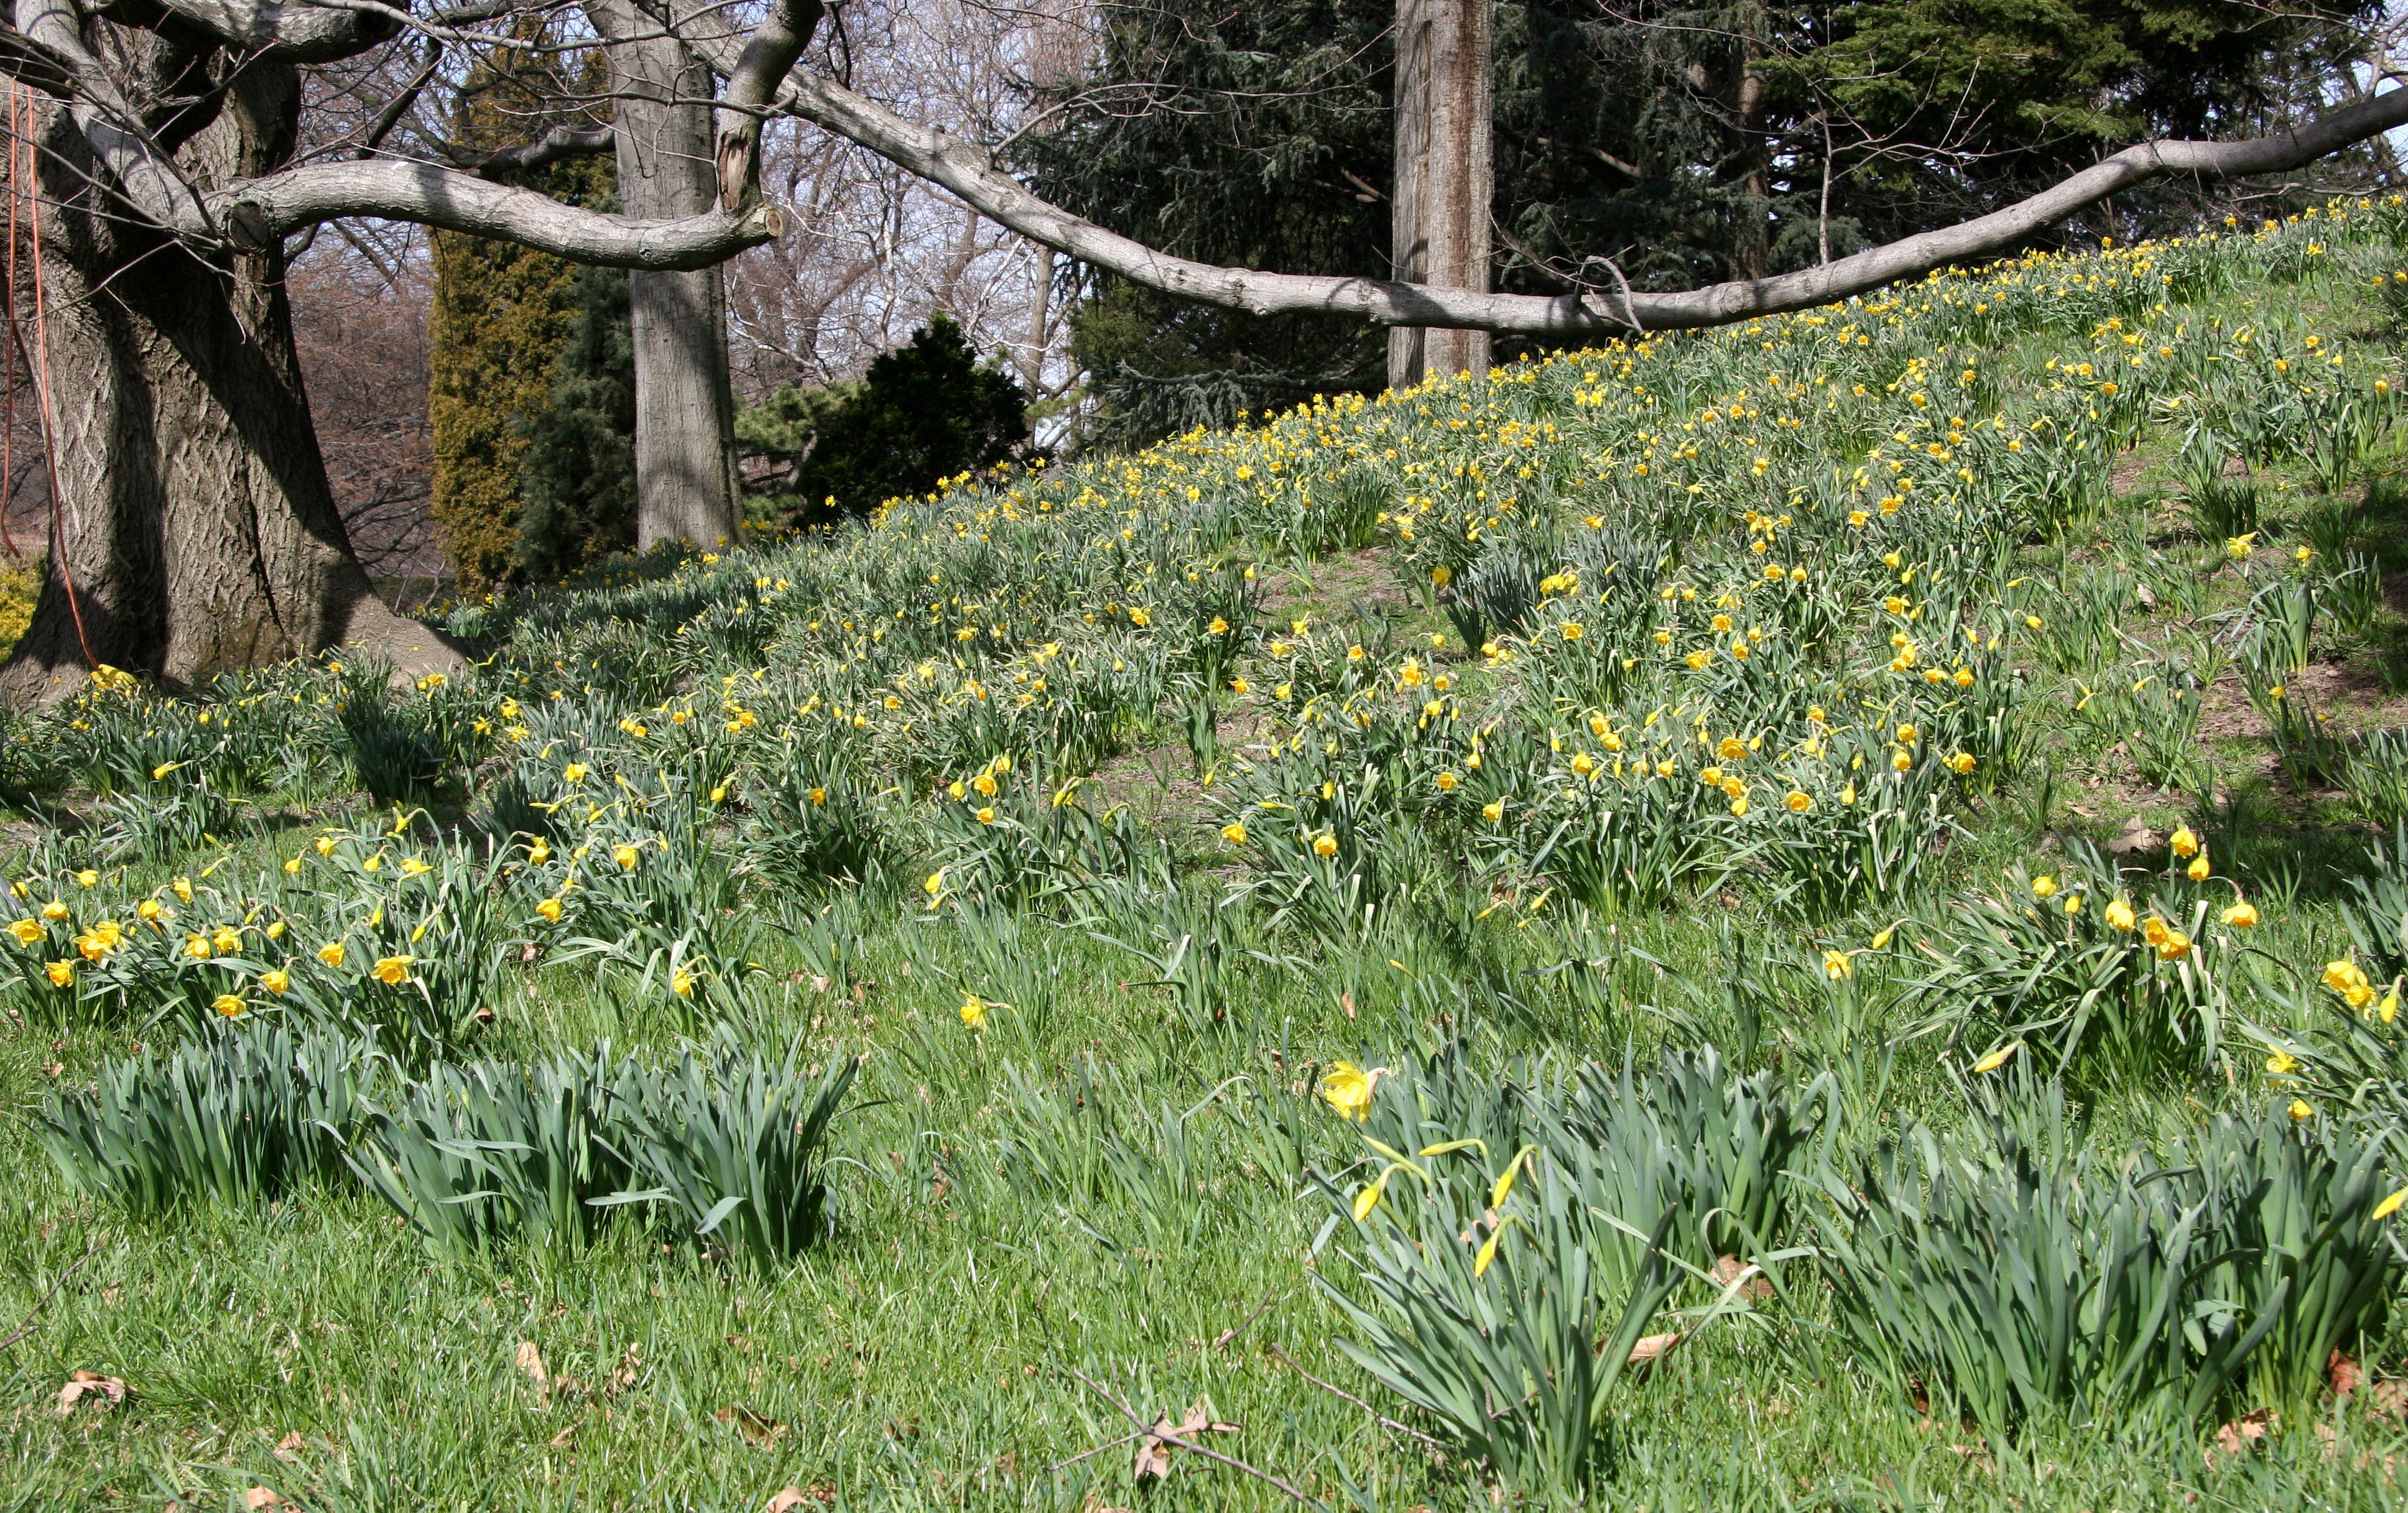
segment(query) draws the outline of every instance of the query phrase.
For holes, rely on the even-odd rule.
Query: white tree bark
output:
[[[1490,217],[1494,192],[1492,142],[1491,10],[1489,0],[1398,0],[1392,274],[1398,282],[1484,294],[1489,288]],[[1489,365],[1489,334],[1474,329],[1395,325],[1389,333],[1389,384],[1399,389],[1420,382],[1427,373],[1484,372]]]

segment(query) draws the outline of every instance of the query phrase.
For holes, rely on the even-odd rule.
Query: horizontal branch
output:
[[[1132,281],[1177,296],[1263,314],[1302,312],[1347,315],[1383,324],[1477,329],[1559,337],[1622,331],[1698,328],[1826,305],[1946,266],[2005,251],[2078,209],[2156,179],[2180,174],[2211,180],[2285,172],[2408,122],[2408,87],[2333,111],[2294,131],[2237,142],[2158,140],[2125,150],[2033,196],[1960,224],[1899,239],[1812,269],[1759,280],[1734,281],[1689,291],[1598,298],[1577,293],[1553,297],[1442,289],[1380,279],[1284,274],[1215,266],[1172,256],[1081,218],[1033,195],[971,143],[918,124],[826,79],[801,73],[789,79],[778,100],[782,108],[869,149],[948,191],[977,212],[1024,236]],[[733,47],[696,48],[722,73],[734,66]]]
[[[308,225],[346,217],[367,217],[412,223],[523,245],[580,263],[651,270],[703,268],[777,237],[781,229],[776,209],[764,205],[735,215],[717,209],[675,221],[638,222],[566,205],[536,191],[495,183],[457,170],[393,160],[311,164],[241,182],[209,196],[210,209],[240,242],[252,247],[277,246],[279,239]]]
[[[615,141],[612,128],[555,126],[535,143],[480,151],[455,146],[445,148],[445,154],[455,166],[489,179],[540,170],[565,158],[611,152]]]

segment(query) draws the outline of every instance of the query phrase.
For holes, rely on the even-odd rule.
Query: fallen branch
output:
[[[1453,1448],[1430,1435],[1383,1415],[1366,1401],[1312,1375],[1275,1344],[1268,1347],[1268,1354],[1290,1367],[1310,1383],[1370,1414],[1383,1427],[1397,1431],[1441,1451],[1452,1452]]]
[[[1274,1475],[1260,1470],[1238,1459],[1220,1453],[1173,1430],[1145,1422],[1144,1418],[1109,1390],[1075,1368],[1064,1367],[1070,1376],[1111,1404],[1140,1433],[1132,1437],[1148,1436],[1225,1464],[1268,1484],[1300,1505],[1326,1509],[1326,1506]]]
[[[54,1298],[77,1270],[100,1251],[103,1242],[96,1238],[84,1254],[65,1268],[23,1318],[18,1328],[4,1339],[0,1339],[0,1353],[8,1350],[30,1334],[35,1320]]]

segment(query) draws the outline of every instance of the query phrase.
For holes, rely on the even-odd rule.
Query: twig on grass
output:
[[[1139,1431],[1137,1437],[1150,1435],[1176,1448],[1186,1448],[1198,1455],[1227,1465],[1271,1485],[1297,1503],[1326,1510],[1326,1506],[1278,1477],[1260,1470],[1238,1459],[1218,1452],[1166,1426],[1147,1424],[1142,1416],[1109,1390],[1074,1367],[1064,1367],[1068,1374],[1113,1405]]]
[[[0,1353],[9,1349],[30,1334],[36,1318],[64,1287],[68,1279],[101,1248],[103,1241],[96,1237],[84,1254],[62,1271],[51,1286],[26,1314],[18,1328],[4,1339],[0,1339]]]
[[[1268,1347],[1268,1354],[1290,1367],[1310,1383],[1371,1414],[1382,1426],[1397,1431],[1441,1451],[1452,1453],[1452,1447],[1424,1433],[1383,1415],[1367,1402],[1328,1382],[1315,1376],[1275,1343]]]

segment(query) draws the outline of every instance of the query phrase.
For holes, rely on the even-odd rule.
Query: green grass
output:
[[[2183,366],[2108,455],[2067,453],[2064,479],[2110,490],[2098,513],[2064,525],[1985,485],[1848,527],[1849,472],[1914,416],[1920,358],[1944,401],[1969,345],[1983,372],[1966,420],[2049,411],[2096,441],[2057,375],[2071,360],[2123,361],[2126,331],[2309,329],[2397,381],[2398,335],[2361,285],[2394,264],[2387,223],[2213,243],[2223,283],[2162,314],[2133,252],[1919,286],[1854,310],[1866,348],[1801,320],[1510,370],[1496,383],[1287,416],[1271,428],[956,492],[834,540],[612,566],[574,590],[452,612],[496,657],[475,680],[386,694],[379,669],[287,669],[215,691],[206,708],[110,689],[8,729],[0,773],[37,828],[15,875],[93,915],[153,897],[199,928],[253,909],[243,960],[286,953],[331,1014],[368,1011],[359,943],[415,919],[401,861],[551,829],[546,862],[517,853],[477,942],[507,949],[490,1020],[449,1023],[444,1055],[520,1062],[604,1042],[654,1061],[725,1022],[756,1045],[865,1058],[834,1132],[832,1232],[788,1261],[734,1258],[630,1216],[580,1247],[437,1255],[355,1181],[317,1176],[268,1202],[140,1218],[77,1193],[35,1139],[40,1101],[136,1046],[188,1033],[136,998],[57,1019],[29,978],[0,1033],[0,1160],[14,1175],[0,1218],[0,1404],[10,1407],[0,1507],[237,1506],[254,1486],[311,1508],[758,1508],[784,1486],[847,1507],[1282,1507],[1281,1480],[1329,1508],[1488,1507],[1492,1478],[1351,1360],[1331,1288],[1368,1303],[1343,1204],[1385,1161],[1316,1090],[1328,1067],[1452,1058],[1479,1087],[1533,1058],[1652,1067],[1658,1047],[1705,1045],[1797,1088],[1830,1077],[1834,1157],[1852,1160],[1917,1124],[1970,1139],[1967,1062],[2017,1032],[2011,1013],[1934,1029],[1950,1005],[1909,993],[1957,943],[1951,907],[2144,823],[2205,837],[2217,880],[2123,886],[2260,905],[2264,925],[2200,956],[2232,966],[2221,1049],[2098,1053],[2067,1079],[2097,1159],[2190,1146],[2216,1115],[2255,1116],[2271,1089],[2246,1023],[2296,1035],[2331,1011],[2313,972],[2349,948],[2340,906],[2375,831],[2346,791],[2290,785],[2230,666],[2178,785],[2144,779],[2130,732],[2074,706],[2231,650],[2238,610],[2300,538],[2312,471],[2297,445],[2258,459],[2268,512],[2246,583],[2181,503],[2181,411],[2160,403],[2220,368]],[[2358,1396],[2300,1405],[2250,1453],[2214,1453],[2229,1395],[2203,1419],[2049,1414],[1979,1427],[1849,1344],[1811,1255],[1785,1255],[1770,1299],[1680,1281],[1656,1328],[1697,1333],[1615,1387],[1582,1485],[1596,1507],[2391,1507],[2408,1429]],[[1797,752],[1814,701],[1831,742],[1909,719],[1973,735],[1956,692],[1884,670],[1897,624],[1943,650],[1948,626],[1986,616],[2022,694],[1972,773],[1930,781],[1938,807],[1894,885],[1822,888],[1856,852],[1775,829],[1784,785],[1840,783]],[[1422,585],[1492,549],[1459,538],[1495,511],[1484,537],[1566,563],[1619,527],[1660,526],[1688,578],[1776,627],[1744,673],[1713,685],[1649,639],[1627,628],[1631,688],[1600,693],[1610,603],[1553,592],[1500,658],[1460,644]],[[1539,819],[1593,713],[1637,748],[1673,702],[1765,739],[1745,818],[1698,804],[1701,872],[1581,890]],[[2404,723],[2378,671],[2408,627],[2386,608],[2363,638],[2323,629],[2299,693],[2353,730]],[[234,830],[153,859],[83,825],[109,797],[171,800],[204,781],[237,800]],[[1166,1482],[1132,1485],[1133,1429],[1085,1377],[1153,1419],[1203,1405],[1240,1469],[1179,1451]],[[1390,502],[1374,548],[1314,556],[1326,529],[1295,485],[1369,472]],[[2408,518],[2389,431],[2359,461],[2356,547],[2398,569]],[[1679,418],[1745,390],[1771,415],[1767,360],[1799,391],[1797,438],[1682,431]],[[1346,687],[1348,644],[1370,646],[1367,726],[1306,725],[1276,685]],[[433,775],[414,819],[364,797],[360,756],[399,747]],[[1751,511],[1798,512],[1777,551],[1814,573],[1741,593]],[[1213,687],[1222,752],[1206,784],[1182,738],[1181,680]],[[1889,545],[1914,555],[1931,621],[1885,618]],[[122,1379],[122,1406],[55,1411],[74,1371]],[[2357,1348],[2373,1378],[2407,1368],[2397,1311]],[[2313,234],[2333,251],[2303,282],[2264,278]],[[860,930],[831,956],[809,923],[831,905]],[[2122,573],[2125,583],[2086,641],[2075,611]],[[1351,847],[1322,871],[1281,827]],[[1959,444],[2005,474],[2004,425]],[[355,945],[340,973],[308,953],[348,929]],[[1068,778],[1099,772],[1089,805],[1049,803]],[[675,992],[666,960],[699,963],[694,997]],[[1346,867],[1381,880],[1344,909]],[[249,966],[225,978],[274,1013]],[[60,870],[95,866],[94,904]],[[1440,691],[1459,717],[1413,718]],[[1509,819],[1478,818],[1492,780]]]

